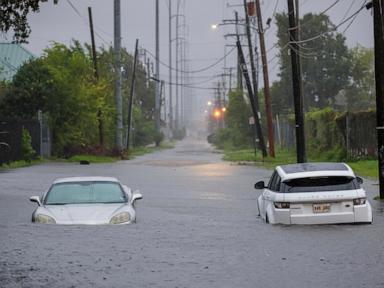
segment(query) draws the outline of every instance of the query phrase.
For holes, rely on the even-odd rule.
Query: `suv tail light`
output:
[[[366,198],[356,198],[358,199],[353,199],[353,204],[356,205],[364,205],[366,202]]]
[[[275,208],[282,209],[289,209],[290,207],[290,203],[288,202],[274,202],[274,204]]]

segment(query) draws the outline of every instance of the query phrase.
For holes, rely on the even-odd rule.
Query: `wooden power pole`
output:
[[[268,65],[265,46],[264,35],[260,5],[260,0],[256,0],[256,13],[258,28],[259,37],[261,54],[262,66],[263,72],[264,88],[265,106],[267,121],[268,132],[269,150],[269,154],[271,157],[275,157],[274,138],[274,131],[272,117],[272,113],[270,99],[270,95],[268,69]]]
[[[255,98],[253,94],[254,92],[252,88],[251,82],[245,60],[244,53],[243,53],[241,44],[239,38],[238,38],[236,43],[239,55],[241,68],[245,81],[247,89],[255,122],[256,131],[259,138],[259,144],[263,157],[267,156],[267,153],[261,126],[259,117],[258,112],[256,109],[256,106],[254,102]]]
[[[384,47],[384,0],[373,0],[374,28],[374,41],[375,63],[375,72],[376,94],[376,102],[377,128],[378,154],[379,182],[380,199],[384,199],[384,128],[384,53],[383,55]]]
[[[249,57],[251,69],[252,81],[253,89],[253,93],[249,93],[249,97],[254,99],[251,102],[252,108],[254,111],[254,115],[256,127],[257,134],[259,141],[259,146],[262,152],[263,157],[267,156],[266,148],[262,130],[261,125],[259,114],[260,108],[259,110],[258,91],[258,85],[256,71],[255,63],[254,59],[253,48],[250,29],[249,13],[246,0],[244,0],[245,17],[246,25],[246,32],[248,43],[249,53]],[[246,77],[244,69],[242,68],[243,76]],[[247,86],[248,92],[250,87],[252,91],[252,86]],[[244,60],[243,65],[246,65]],[[241,52],[242,54],[242,50],[240,48]],[[260,126],[260,128],[257,127]]]
[[[138,53],[138,39],[136,39],[134,57],[133,68],[131,82],[130,93],[130,97],[128,102],[128,106],[127,127],[127,140],[126,147],[129,151],[130,145],[130,139],[132,128],[131,130],[132,122],[132,117],[133,99],[135,90],[136,76],[136,72]]]
[[[292,70],[292,75],[295,115],[296,137],[297,163],[305,163],[307,160],[306,154],[305,139],[304,120],[303,103],[302,86],[301,82],[302,82],[300,65],[299,46],[297,42],[299,38],[298,35],[298,23],[296,22],[295,11],[293,0],[288,0],[289,31],[290,39],[290,50]]]

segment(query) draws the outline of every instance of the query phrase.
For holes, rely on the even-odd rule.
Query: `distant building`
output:
[[[36,57],[34,55],[19,44],[11,43],[0,42],[0,81],[6,80],[7,81],[11,81],[13,76],[17,73],[18,69],[26,62],[31,59]]]

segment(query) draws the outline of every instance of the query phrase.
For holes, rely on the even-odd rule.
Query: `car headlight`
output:
[[[38,214],[36,215],[35,215],[34,219],[36,223],[51,224],[55,224],[56,222],[52,217],[42,214]]]
[[[123,212],[116,215],[110,220],[110,224],[120,224],[124,223],[129,222],[131,218],[129,213],[127,212]]]
[[[358,205],[364,205],[366,202],[366,198],[356,198],[358,199],[353,199],[353,203],[355,206]]]

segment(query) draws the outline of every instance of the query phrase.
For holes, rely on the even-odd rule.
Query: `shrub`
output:
[[[162,141],[164,140],[164,136],[163,132],[156,132],[154,136],[156,146],[159,146]]]
[[[32,144],[32,139],[29,132],[25,129],[23,127],[22,134],[22,148],[21,146],[22,152],[22,159],[27,162],[30,163],[36,154],[36,151],[33,149]]]

